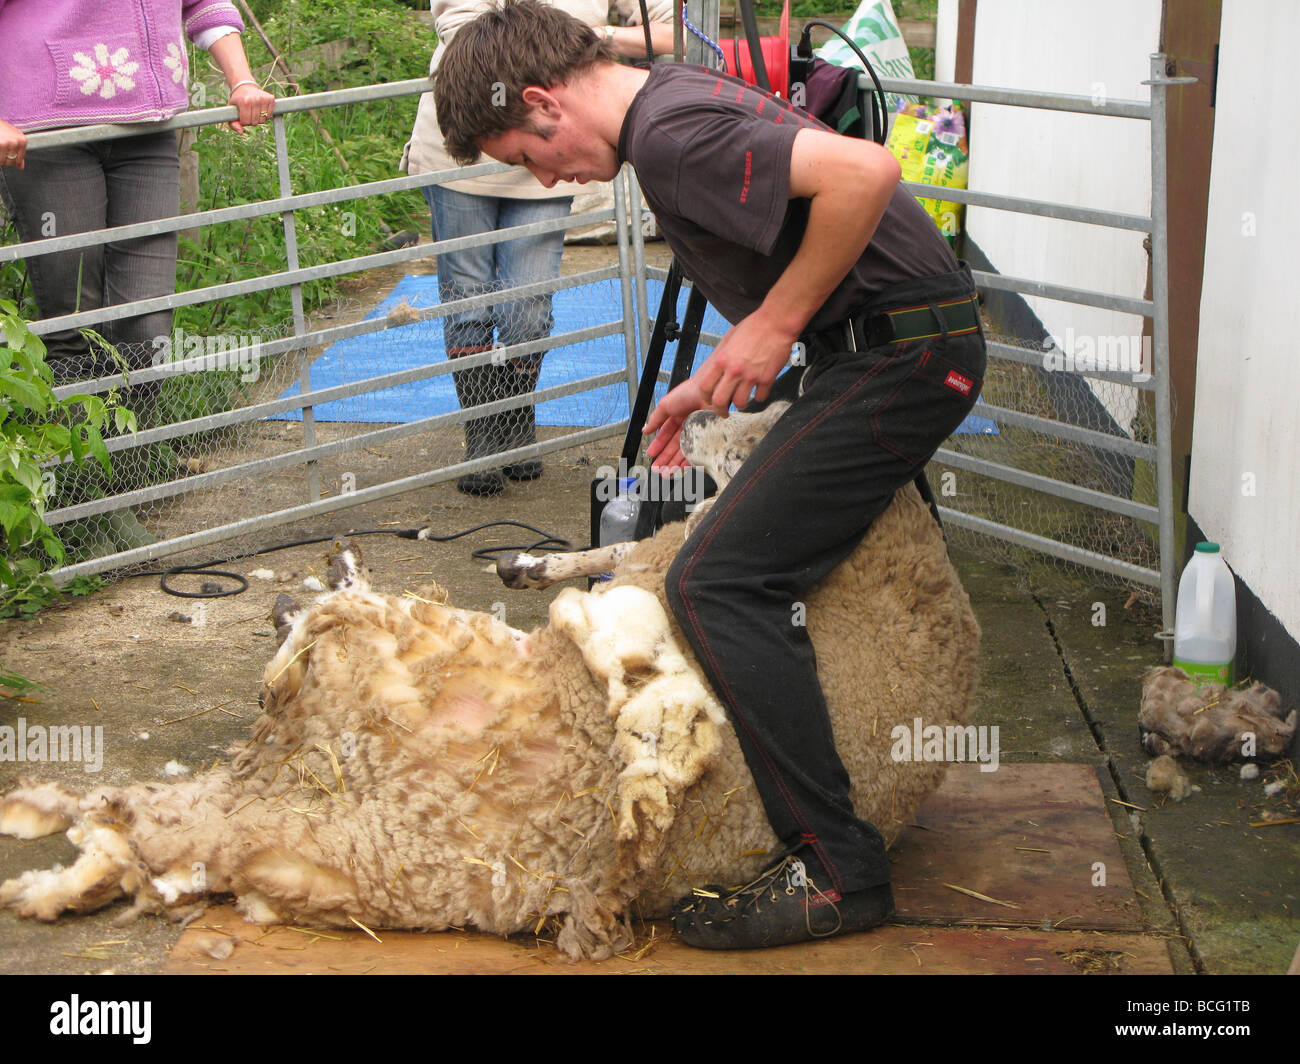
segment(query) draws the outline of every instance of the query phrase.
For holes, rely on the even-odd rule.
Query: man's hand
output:
[[[789,362],[797,335],[788,335],[778,322],[771,321],[761,307],[728,330],[713,353],[693,376],[702,394],[707,397],[707,405],[721,416],[726,416],[731,405],[742,411],[754,400],[761,401],[767,398],[772,384]]]
[[[760,309],[745,318],[726,333],[716,349],[691,378],[669,392],[647,418],[644,433],[659,432],[647,450],[654,468],[672,470],[688,465],[680,449],[679,436],[684,419],[696,410],[711,409],[724,418],[732,405],[742,410],[753,400],[761,401],[767,398],[774,381],[788,363],[795,340],[784,336],[774,324],[766,321]]]
[[[685,420],[692,412],[708,407],[708,402],[693,376],[670,390],[650,413],[643,429],[643,434],[658,433],[647,448],[647,455],[651,460],[652,468],[671,471],[684,468],[689,464],[680,450],[680,433]]]

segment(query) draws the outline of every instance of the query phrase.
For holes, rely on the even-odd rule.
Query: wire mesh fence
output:
[[[1145,385],[1151,374],[1114,372],[1100,379],[1059,367],[1059,352],[1030,340],[988,332],[991,347],[1020,357],[993,357],[970,428],[950,438],[928,473],[941,503],[978,518],[1156,573],[1160,567],[1158,528],[1137,508],[1156,506],[1154,462],[1133,453],[1132,443],[1149,445],[1155,438],[1154,413],[1149,390],[1122,381],[1123,376]],[[1080,562],[954,524],[948,538],[987,558],[1013,566],[1025,584],[1048,591],[1083,570]],[[1159,605],[1159,589],[1130,575],[1088,566],[1088,578],[1132,590],[1142,602]],[[1001,475],[994,476],[962,458],[991,463]],[[1117,513],[1126,502],[1138,505]]]
[[[455,301],[478,303],[453,318],[442,316],[436,275],[431,272],[405,276],[378,306],[337,303],[313,316],[313,326],[353,317],[381,328],[301,351],[310,378],[311,441],[306,438],[299,352],[262,353],[267,346],[292,339],[293,320],[254,336],[192,337],[175,330],[151,349],[125,352],[127,360],[166,374],[142,385],[126,372],[119,396],[138,413],[140,433],[113,440],[113,471],[69,466],[51,482],[49,519],[64,539],[74,564],[169,541],[261,515],[324,503],[406,478],[424,478],[412,491],[438,482],[440,471],[478,463],[455,476],[462,490],[478,495],[498,495],[508,481],[534,480],[544,472],[544,455],[562,449],[566,439],[616,433],[627,416],[628,393],[620,282],[607,276],[549,292],[492,304],[492,288],[450,291]],[[304,474],[309,468],[317,486],[315,499]],[[476,343],[465,344],[466,331],[476,332]]]
[[[1000,441],[952,442],[936,455],[938,479],[951,493],[938,501],[955,540],[978,536],[978,548],[1019,564],[1027,581],[1041,580],[1066,563],[1123,580],[1140,596],[1157,587],[1164,631],[1174,623],[1175,510],[1169,442],[1172,429],[1172,401],[1170,393],[1166,125],[1166,92],[1188,80],[1168,77],[1165,55],[1150,55],[1150,100],[1100,100],[1063,93],[884,79],[885,89],[964,100],[1150,122],[1151,171],[1133,178],[1150,184],[1150,216],[973,190],[948,189],[944,195],[960,203],[1148,233],[1151,298],[1086,289],[1039,279],[975,271],[982,291],[1061,301],[1150,319],[1150,351],[1140,336],[1141,371],[1133,375],[1131,337],[1095,338],[1128,345],[1129,365],[1115,369],[1061,364],[1058,351],[1043,351],[1039,337],[993,337],[982,412],[992,421]],[[981,447],[995,452],[1002,462],[972,452]]]
[[[264,527],[401,495],[452,479],[471,493],[488,495],[534,476],[548,455],[620,433],[625,425],[647,311],[659,303],[641,246],[642,227],[622,188],[614,208],[426,246],[400,246],[382,210],[351,258],[311,237],[357,223],[351,204],[412,193],[451,175],[385,179],[302,192],[293,173],[285,117],[277,113],[274,140],[236,148],[279,168],[278,194],[226,208],[215,201],[194,217],[206,233],[222,224],[242,225],[251,264],[216,264],[210,243],[188,284],[198,290],[141,305],[142,311],[177,311],[171,324],[153,337],[118,347],[130,384],[96,360],[75,372],[99,392],[114,390],[140,412],[139,432],[111,440],[113,478],[91,470],[55,469],[50,519],[75,553],[65,576],[133,564],[213,542],[249,542]],[[1161,303],[984,274],[983,285],[1155,316],[1156,351],[1117,367],[1063,365],[1036,340],[990,334],[990,369],[977,415],[938,453],[931,477],[954,542],[971,542],[986,556],[1017,563],[1032,581],[1081,563],[1147,595],[1170,574],[1156,522],[1169,500],[1158,497]],[[619,236],[605,261],[562,277],[500,289],[439,283],[430,254],[495,243],[545,230],[612,221]],[[982,193],[953,193],[955,199],[1121,227],[1160,230],[1153,220]],[[365,105],[369,94],[398,95],[427,87],[413,82],[290,100],[291,107]],[[1092,102],[1009,90],[963,87],[973,97],[1079,111]],[[387,284],[351,305],[332,288],[346,274],[402,268]],[[1150,117],[1139,101],[1111,101],[1106,108],[1120,117]],[[72,329],[93,322],[83,313],[55,323]],[[705,322],[706,340],[726,324]]]
[[[174,246],[182,228],[176,293],[169,282],[132,303],[92,297],[44,314],[30,297],[23,308],[46,339],[60,397],[90,391],[136,411],[137,429],[107,439],[113,472],[68,462],[45,470],[46,517],[69,551],[58,577],[141,566],[184,549],[256,533],[258,529],[455,479],[464,489],[488,494],[505,481],[537,478],[544,455],[620,431],[636,357],[625,202],[546,221],[421,246],[416,231],[395,232],[422,186],[500,168],[496,163],[439,175],[390,178],[380,166],[376,180],[355,183],[351,172],[322,176],[293,150],[292,126],[309,107],[383,108],[429,87],[422,79],[281,101],[271,136],[198,140],[227,161],[205,157],[205,199],[197,213],[79,235],[75,232],[0,251],[4,280],[23,298],[20,260],[83,263],[114,240]],[[572,275],[537,274],[491,286],[437,285],[437,254],[495,255],[506,241],[542,238],[554,246],[568,227],[614,222],[621,235],[616,248]],[[33,152],[42,142],[121,136],[116,126],[33,136]],[[353,303],[336,293],[377,267],[381,272]],[[177,127],[220,121],[222,108],[173,119]],[[499,301],[497,288],[514,283],[510,298]],[[329,187],[301,190],[314,177]]]

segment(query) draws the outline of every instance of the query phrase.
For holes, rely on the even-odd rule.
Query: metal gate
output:
[[[977,415],[990,419],[1010,439],[992,455],[979,437],[954,437],[936,455],[931,478],[939,487],[941,512],[949,525],[1159,590],[1164,628],[1172,630],[1175,600],[1174,513],[1170,439],[1172,421],[1169,363],[1166,165],[1166,94],[1169,88],[1195,79],[1167,77],[1166,56],[1154,53],[1150,60],[1151,100],[1100,100],[1087,96],[882,78],[887,91],[1147,121],[1151,124],[1150,217],[968,190],[944,189],[942,199],[1148,234],[1152,299],[1141,299],[984,271],[973,271],[980,290],[1013,292],[1141,315],[1151,320],[1152,341],[1149,364],[1116,370],[1102,364],[1076,366],[1059,351],[1008,337],[989,340],[990,369]],[[1128,393],[1133,415],[1128,431],[1111,418],[1070,417],[1071,395],[1091,397],[1090,381]],[[1054,512],[1038,531],[1024,518],[1025,498],[1022,489],[1063,502],[1089,517],[1084,528],[1049,529],[1063,520]],[[941,497],[944,471],[965,471],[985,478],[993,487],[962,510]],[[1019,395],[1033,394],[1039,405],[1006,403],[998,392],[997,379],[1020,381]],[[1050,475],[1033,469],[1045,446],[1055,452]],[[917,195],[934,195],[934,189],[908,183]],[[1004,395],[1018,394],[1016,387],[1002,388]],[[1143,485],[1152,469],[1155,484]],[[1137,563],[1123,553],[1140,555]],[[1021,520],[1006,519],[1014,511]]]
[[[281,196],[277,198],[154,222],[0,248],[0,262],[161,232],[280,214],[288,268],[283,272],[35,323],[37,333],[288,286],[295,296],[290,334],[226,352],[226,366],[254,358],[270,364],[273,383],[226,409],[115,438],[108,447],[121,467],[130,453],[291,416],[298,420],[276,422],[283,446],[260,456],[225,447],[226,461],[192,463],[181,476],[141,477],[112,494],[55,507],[46,516],[52,525],[143,507],[290,470],[302,480],[302,503],[218,522],[199,531],[172,531],[155,543],[67,565],[54,575],[60,579],[133,565],[310,516],[342,510],[501,464],[499,457],[444,462],[422,472],[330,494],[322,487],[321,466],[328,459],[417,434],[452,430],[468,416],[483,416],[617,385],[630,398],[637,376],[638,346],[648,333],[647,280],[664,272],[646,268],[641,238],[649,218],[627,208],[640,201],[634,179],[615,181],[616,207],[476,237],[377,253],[308,267],[299,266],[296,221],[300,211],[503,169],[496,164],[302,193],[291,189],[284,123],[307,109],[350,105],[428,90],[426,79],[279,100],[273,126]],[[1135,433],[1065,419],[1044,376],[1044,352],[1007,339],[990,342],[990,382],[1000,373],[1026,377],[1041,401],[1038,409],[1004,401],[989,386],[975,413],[997,424],[1006,445],[994,449],[975,438],[957,437],[936,455],[932,479],[941,489],[945,470],[971,473],[994,485],[962,510],[940,495],[941,511],[949,525],[1159,590],[1166,628],[1172,626],[1174,580],[1165,191],[1165,92],[1188,79],[1166,77],[1164,56],[1151,58],[1151,103],[918,81],[884,80],[887,91],[1144,120],[1151,122],[1151,216],[1147,217],[950,188],[942,196],[953,201],[1147,233],[1150,237],[1152,300],[1138,299],[987,272],[975,273],[984,291],[1010,291],[1143,315],[1152,320],[1153,358],[1148,376],[1080,368],[1057,373],[1055,380],[1110,382],[1131,390],[1149,428]],[[321,406],[448,374],[451,363],[436,359],[342,383],[313,383],[314,351],[343,340],[437,322],[456,310],[595,284],[604,297],[600,320],[535,341],[456,361],[458,371],[539,350],[565,351],[585,343],[622,336],[619,366],[525,395],[376,428],[326,432],[316,415]],[[300,286],[313,280],[417,260],[430,254],[613,218],[617,232],[618,266],[350,324],[317,327],[303,313]],[[1153,544],[1140,563],[1005,516],[1008,496],[1022,502],[1024,489],[1111,519],[1156,529],[1129,541]],[[506,454],[515,461],[619,434],[627,427],[622,397],[616,412],[593,403],[589,423]],[[91,127],[32,135],[30,149],[135,133],[124,127]],[[229,121],[235,108],[227,107],[181,115],[166,125],[178,128]],[[163,363],[131,375],[133,384],[176,378],[177,366]],[[1048,474],[1033,467],[1039,440],[1063,452]],[[120,378],[108,377],[58,389],[58,395],[109,390]],[[1135,476],[1154,467],[1154,500],[1135,498]],[[273,394],[293,381],[298,394]],[[933,194],[926,185],[907,185],[919,195]]]
[[[623,433],[637,365],[631,239],[624,181],[615,181],[615,207],[463,238],[375,253],[306,267],[299,264],[298,219],[305,210],[507,169],[498,164],[297,193],[290,186],[285,124],[309,109],[349,106],[428,90],[426,78],[278,100],[273,129],[280,195],[276,198],[188,215],[0,248],[0,262],[160,233],[279,215],[287,269],[266,275],[34,322],[37,335],[215,300],[253,299],[273,288],[290,288],[293,314],[286,336],[191,337],[170,358],[128,373],[131,388],[206,387],[214,378],[251,377],[253,386],[226,390],[213,412],[155,425],[107,441],[115,469],[110,491],[62,504],[57,491],[45,520],[57,529],[111,515],[137,514],[158,541],[68,564],[53,574],[56,580],[129,567],[307,517],[338,511],[473,473]],[[315,280],[404,263],[449,251],[611,220],[617,229],[618,265],[424,307],[401,306],[386,315],[344,325],[313,325],[304,311],[301,286]],[[321,411],[373,397],[369,409],[385,406],[399,387],[449,378],[451,363],[441,356],[441,322],[449,313],[572,292],[587,311],[584,322],[546,337],[455,360],[458,377],[547,349],[557,361],[599,345],[609,367],[600,372],[576,371],[569,380],[522,395],[476,401],[473,406],[392,421],[386,412],[353,414],[354,420],[324,424]],[[456,453],[461,422],[582,395],[576,424],[529,445],[472,460]],[[362,337],[377,338],[391,329],[429,353],[384,372],[350,373],[345,381],[322,376],[322,354],[332,345]],[[339,458],[418,436],[436,451],[426,471],[358,486]],[[32,134],[28,150],[133,135],[138,128],[101,126]],[[299,477],[301,502],[287,508],[259,508],[257,484],[287,473]],[[173,520],[176,501],[208,498],[201,511],[225,517],[196,532]],[[186,113],[164,125],[175,129],[228,122],[236,109],[226,107]],[[103,393],[124,383],[122,374],[58,387],[54,394]],[[161,447],[167,453],[161,474],[156,456]],[[324,465],[334,459],[334,475],[323,477]],[[67,479],[56,468],[54,484]]]

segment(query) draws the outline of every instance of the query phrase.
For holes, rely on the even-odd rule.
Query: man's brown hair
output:
[[[481,141],[522,127],[540,133],[529,119],[531,107],[522,100],[522,91],[529,86],[548,88],[561,84],[600,61],[617,61],[612,48],[581,20],[537,0],[505,0],[459,29],[441,57],[435,76],[434,95],[438,119],[449,155],[463,166],[478,161]]]

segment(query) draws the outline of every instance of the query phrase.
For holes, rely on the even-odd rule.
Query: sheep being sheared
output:
[[[74,792],[56,784],[25,781],[0,804],[0,832],[31,838],[65,828],[82,853],[72,868],[29,872],[0,886],[0,903],[39,920],[97,908],[125,894],[134,899],[124,918],[146,911],[192,916],[214,895],[229,894],[252,922],[438,930],[466,926],[501,934],[552,928],[557,946],[570,956],[605,957],[630,942],[629,910],[660,916],[695,884],[749,882],[777,846],[732,732],[663,606],[663,575],[686,534],[679,523],[628,549],[610,584],[594,594],[566,588],[550,606],[550,624],[526,634],[488,615],[453,608],[438,589],[397,597],[372,592],[353,547],[339,543],[331,569],[332,590],[303,612],[281,602],[275,619],[285,639],[263,675],[263,712],[230,764],[183,782]],[[875,523],[859,549],[808,597],[807,619],[856,810],[891,842],[945,772],[943,763],[892,761],[890,729],[918,718],[941,728],[965,723],[971,712],[979,631],[937,525],[911,484]],[[755,440],[780,412],[733,416],[706,437],[721,457],[743,436]],[[730,470],[719,460],[709,470],[722,482]],[[686,451],[691,462],[710,466],[710,455]]]

